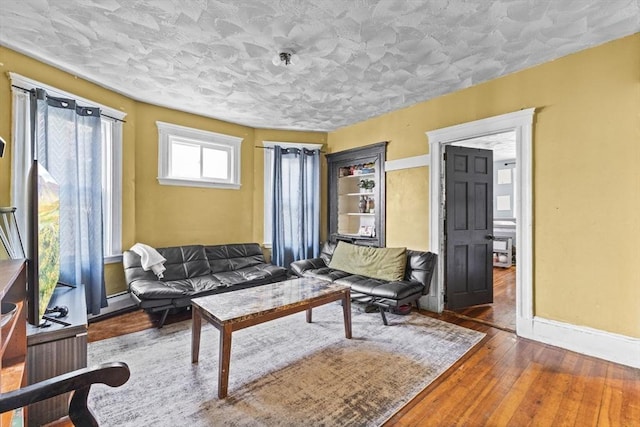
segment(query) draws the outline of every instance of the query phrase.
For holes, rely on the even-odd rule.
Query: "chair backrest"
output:
[[[98,424],[87,404],[87,400],[92,384],[105,384],[112,387],[118,387],[127,382],[130,376],[129,366],[122,362],[111,362],[88,368],[80,369],[11,391],[0,394],[0,413],[14,410],[56,396],[73,391],[74,392],[69,405],[69,417],[75,426],[97,427]]]

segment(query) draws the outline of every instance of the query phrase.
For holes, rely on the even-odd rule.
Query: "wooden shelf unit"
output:
[[[334,153],[327,154],[328,170],[328,221],[329,229],[328,236],[331,241],[341,240],[356,244],[385,247],[385,181],[384,166],[386,150],[386,141],[375,144]],[[369,180],[374,182],[374,188],[367,190],[359,186],[360,180]],[[360,234],[364,228],[372,231],[372,235]],[[361,208],[361,201],[366,208]]]
[[[25,260],[0,260],[0,300],[4,303],[16,303],[17,309],[10,321],[0,329],[0,351],[1,355],[0,374],[0,389],[2,393],[18,389],[26,385],[27,378],[26,365],[27,342],[26,335],[26,289],[27,277]],[[9,411],[2,414],[0,418],[0,426],[11,426],[15,412]]]

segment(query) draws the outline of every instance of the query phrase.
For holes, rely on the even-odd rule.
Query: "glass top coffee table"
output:
[[[344,319],[345,336],[348,340],[352,337],[351,324],[350,290],[349,286],[308,278],[299,278],[265,285],[192,299],[192,363],[198,363],[202,320],[203,318],[220,330],[220,342],[218,380],[218,397],[224,399],[227,395],[232,332],[248,327],[306,310],[306,322],[312,323],[312,308],[341,299]]]

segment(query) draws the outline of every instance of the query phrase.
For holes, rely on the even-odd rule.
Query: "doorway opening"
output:
[[[492,151],[492,173],[492,222],[488,231],[492,238],[492,250],[490,254],[492,266],[492,302],[484,304],[472,305],[462,308],[451,308],[450,304],[445,303],[445,309],[460,317],[470,319],[512,332],[516,331],[516,254],[518,247],[516,232],[517,218],[515,208],[517,189],[516,133],[511,130],[506,132],[467,139],[449,144],[453,146]],[[445,180],[451,178],[445,175]],[[451,203],[450,196],[446,196]]]
[[[515,278],[515,312],[516,316],[515,327],[516,333],[521,329],[525,331],[530,329],[533,321],[533,255],[532,216],[533,212],[532,175],[532,136],[534,108],[510,113],[427,132],[430,146],[430,242],[431,250],[438,253],[438,267],[435,273],[431,291],[424,302],[427,309],[440,313],[445,309],[444,297],[445,293],[444,274],[446,251],[444,236],[445,175],[444,148],[457,142],[509,132],[515,135],[516,160],[514,176],[514,195],[513,206],[516,220],[515,229],[515,239],[517,243]]]

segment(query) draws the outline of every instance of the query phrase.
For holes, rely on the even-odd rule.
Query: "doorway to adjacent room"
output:
[[[515,163],[511,175],[513,186],[513,194],[508,205],[505,198],[494,200],[494,204],[500,204],[501,211],[506,206],[512,208],[514,221],[509,221],[507,217],[500,219],[501,223],[493,225],[507,235],[511,234],[515,249],[510,257],[503,251],[496,257],[499,264],[508,264],[499,261],[512,261],[513,266],[495,267],[496,285],[496,297],[512,298],[505,307],[514,307],[505,310],[512,316],[515,311],[515,322],[499,320],[504,329],[528,331],[533,321],[533,250],[532,218],[533,210],[532,175],[532,136],[534,108],[527,109],[427,132],[430,148],[430,248],[439,254],[438,267],[431,291],[426,302],[427,308],[432,311],[441,312],[446,309],[445,298],[445,273],[447,254],[445,235],[445,176],[446,164],[444,158],[445,147],[465,141],[511,132],[515,137]],[[481,321],[492,322],[501,316],[496,311],[499,304],[495,302],[490,306],[491,310],[476,307],[467,309],[476,311],[472,314]],[[499,289],[502,285],[508,286],[509,282],[515,282],[515,293],[512,288]],[[502,178],[507,174],[503,171]]]
[[[454,158],[448,156],[445,160],[445,215],[447,219],[445,230],[447,245],[445,275],[446,309],[461,317],[473,319],[505,330],[516,331],[516,254],[517,249],[515,200],[516,196],[516,133],[512,130],[495,134],[458,141],[447,146],[446,152],[459,153],[456,157],[461,158],[468,155],[481,170],[475,176],[469,172],[461,173],[455,172]],[[471,231],[453,230],[456,213],[462,213],[464,218],[469,218]],[[460,277],[460,266],[466,263],[454,257],[452,248],[458,248],[470,262],[462,272],[466,277]],[[465,189],[469,187],[467,198],[454,197],[457,188]],[[489,157],[489,167],[483,166]],[[457,285],[463,290],[453,289]],[[466,236],[476,236],[475,240]],[[467,206],[470,201],[473,205]]]

